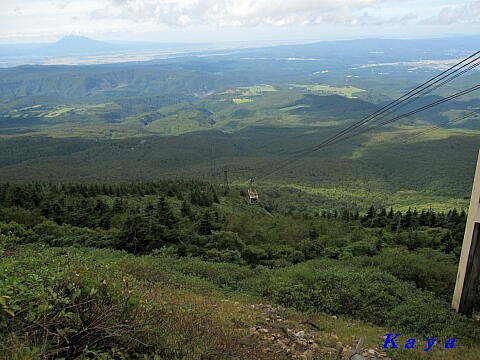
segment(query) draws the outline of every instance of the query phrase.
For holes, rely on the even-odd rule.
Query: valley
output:
[[[106,44],[73,37],[39,49],[57,62],[71,55],[71,42],[90,51],[80,57],[92,64],[48,65],[28,64],[0,69],[0,336],[0,359],[331,359],[336,353],[345,358],[363,337],[365,342],[359,354],[364,359],[410,359],[469,360],[478,359],[480,333],[477,302],[473,314],[461,315],[450,308],[480,142],[480,99],[478,90],[448,98],[480,83],[480,72],[474,67],[408,98],[404,97],[476,51],[478,37],[419,40],[353,40],[261,47],[237,47],[221,53],[216,48],[142,61],[104,61]],[[248,181],[253,178],[260,204],[248,205]],[[388,345],[389,335],[399,334],[396,348]]]

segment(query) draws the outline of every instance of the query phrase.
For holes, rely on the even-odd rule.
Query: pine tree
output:
[[[170,229],[171,229],[176,225],[177,221],[166,200],[165,196],[161,196],[158,201],[157,206],[157,216],[160,222],[161,223],[165,225]]]
[[[394,217],[394,211],[392,207],[391,207],[387,216],[388,219],[393,219]]]
[[[198,233],[202,235],[210,235],[215,228],[215,227],[212,220],[210,212],[206,211],[203,215],[198,224]]]
[[[122,213],[124,209],[123,202],[121,199],[117,198],[116,198],[113,205],[112,209],[112,213],[117,214],[118,214]]]
[[[190,218],[192,214],[192,210],[190,205],[188,201],[187,203],[187,200],[185,200],[182,202],[181,211],[182,216]]]
[[[362,219],[362,223],[367,226],[372,227],[373,227],[374,219],[376,215],[376,213],[375,209],[373,205],[371,205],[364,217]]]

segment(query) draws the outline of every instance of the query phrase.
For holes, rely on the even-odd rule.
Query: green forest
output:
[[[124,184],[90,183],[50,184],[40,183],[0,185],[1,290],[1,332],[4,340],[0,346],[5,358],[59,357],[64,358],[267,358],[273,355],[288,358],[287,345],[259,337],[245,344],[244,334],[258,328],[295,342],[293,331],[313,331],[312,341],[295,349],[295,354],[328,355],[338,338],[334,322],[341,328],[354,319],[361,324],[341,330],[345,342],[362,330],[371,348],[380,353],[382,335],[393,332],[421,337],[456,338],[456,350],[442,349],[440,345],[429,351],[444,359],[475,359],[478,349],[480,330],[474,320],[457,314],[450,307],[466,217],[465,210],[454,209],[444,212],[415,208],[405,211],[372,207],[361,213],[344,208],[323,212],[271,213],[265,208],[247,205],[245,189],[236,187],[228,189],[202,181],[162,181]],[[260,303],[279,308],[278,320],[286,317],[285,323],[249,314]],[[226,302],[212,318],[208,302]],[[412,352],[395,352],[395,358],[412,358]],[[248,308],[247,312],[231,307],[231,303]]]
[[[359,354],[366,360],[477,360],[480,352],[479,300],[471,314],[462,315],[451,308],[480,141],[480,100],[478,96],[480,55],[450,74],[448,68],[478,48],[478,37],[455,39],[417,40],[362,40],[221,50],[216,48],[146,61],[81,65],[28,65],[0,68],[0,360],[55,359],[143,360],[317,359],[345,360],[361,339],[366,340]],[[249,205],[249,182],[258,193],[258,205]],[[399,348],[383,348],[395,333]],[[41,48],[48,53],[62,46],[62,42]],[[83,43],[102,47],[102,42],[81,38]],[[72,56],[69,61],[94,61],[81,56]],[[415,94],[430,79],[442,78]],[[54,61],[49,54],[33,63]]]

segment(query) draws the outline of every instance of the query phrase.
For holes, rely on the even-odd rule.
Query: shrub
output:
[[[453,337],[468,340],[480,338],[480,329],[474,320],[459,315],[444,302],[434,298],[430,293],[423,293],[408,298],[402,303],[391,310],[386,319],[385,325],[392,329],[401,329],[406,332],[417,334],[427,337],[437,337],[447,339]]]
[[[224,250],[236,250],[241,252],[245,247],[245,243],[242,241],[237,233],[229,231],[212,231],[212,238],[213,246],[219,249]]]
[[[28,231],[24,226],[14,222],[7,223],[0,223],[0,255],[6,250],[14,247],[14,245],[18,243],[32,235],[31,231]]]
[[[371,256],[375,255],[379,252],[378,251],[375,244],[365,241],[359,241],[352,243],[345,247],[343,251],[351,252],[353,256]]]
[[[242,256],[247,262],[247,263],[252,264],[258,263],[258,262],[267,258],[267,254],[265,250],[264,249],[254,245],[248,245],[243,249]]]
[[[223,250],[211,249],[205,251],[203,258],[208,261],[227,263],[231,263],[240,264],[244,262],[239,251],[237,250]]]
[[[297,308],[302,311],[318,311],[333,314],[344,314],[382,326],[388,326],[398,332],[404,331],[423,335],[439,333],[446,334],[453,329],[471,328],[472,322],[451,311],[449,303],[435,298],[432,293],[421,291],[411,284],[400,280],[396,277],[378,268],[369,267],[363,268],[341,261],[322,259],[307,262],[286,268],[265,272],[256,278],[248,279],[244,284],[248,289],[280,304]],[[467,338],[474,339],[480,336],[478,331],[459,331],[455,332]]]
[[[121,348],[129,351],[138,346],[134,340],[141,335],[142,319],[138,317],[140,307],[133,280],[126,277],[119,277],[117,272],[110,273],[105,269],[94,264],[80,265],[79,257],[67,256],[56,262],[42,260],[50,254],[43,252],[42,258],[37,257],[38,250],[29,252],[25,257],[19,259],[5,258],[0,264],[0,304],[4,311],[0,315],[0,335],[18,338],[25,346],[34,347],[40,345],[45,357],[57,357],[74,358],[81,355],[87,348],[101,352],[109,352],[114,348]]]
[[[29,230],[24,226],[18,223],[11,221],[13,222],[5,223],[0,223],[0,234],[10,236],[15,238],[19,241],[24,241],[33,235],[33,231]]]
[[[307,259],[313,259],[320,256],[324,253],[325,249],[324,242],[318,239],[314,238],[313,240],[309,239],[304,240],[297,246],[297,250],[301,251],[304,255],[306,260]]]
[[[296,250],[289,254],[288,259],[289,261],[295,264],[298,263],[305,261],[305,256],[303,252]]]
[[[455,283],[457,269],[452,256],[437,251],[425,249],[416,253],[412,253],[396,249],[384,250],[381,255],[370,257],[361,257],[355,260],[355,264],[362,266],[374,266],[393,275],[401,280],[412,282],[420,289],[428,290],[445,299],[449,300],[452,296]]]

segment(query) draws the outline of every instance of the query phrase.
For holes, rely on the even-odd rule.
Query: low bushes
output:
[[[473,322],[455,313],[445,301],[435,298],[433,293],[420,290],[410,283],[403,281],[379,268],[355,266],[346,261],[320,259],[285,268],[263,272],[260,276],[247,280],[244,286],[252,292],[257,292],[279,304],[293,307],[305,312],[318,311],[334,314],[343,314],[381,326],[387,326],[394,332],[408,332],[421,335],[450,336],[458,335],[471,340],[480,338],[480,328]]]
[[[456,277],[457,267],[456,260],[452,255],[448,255],[441,252],[429,249],[424,249],[414,253],[398,249],[385,249],[380,255],[369,257],[359,257],[354,259],[353,263],[361,267],[377,267],[401,280],[412,282],[419,288],[433,292],[438,296],[449,301],[453,293]]]
[[[218,288],[213,282],[220,284],[233,284],[241,279],[240,267],[232,264],[207,263],[198,259],[177,259],[164,256],[135,256],[118,251],[82,248],[51,248],[47,246],[27,245],[12,247],[10,256],[0,256],[0,359],[76,359],[215,359],[252,358],[265,359],[269,356],[260,352],[254,339],[245,340],[246,330],[238,328],[231,318],[242,316],[232,302],[222,302],[214,295]]]
[[[175,324],[175,308],[165,308],[162,301],[154,303],[143,301],[145,286],[158,283],[172,288],[211,294],[229,291],[298,309],[306,313],[321,312],[344,315],[385,327],[394,332],[447,338],[456,336],[463,341],[480,341],[480,329],[478,325],[452,311],[448,302],[419,287],[428,283],[427,277],[407,278],[409,266],[418,261],[418,272],[426,271],[430,261],[444,263],[448,273],[451,262],[444,254],[430,254],[431,260],[423,253],[423,261],[410,253],[401,251],[370,257],[359,257],[346,260],[318,259],[276,269],[260,266],[254,268],[240,264],[209,262],[196,258],[183,258],[174,255],[170,248],[166,248],[152,256],[136,256],[119,251],[82,248],[53,248],[43,245],[14,246],[18,236],[22,236],[22,229],[10,223],[8,234],[8,253],[0,254],[0,335],[7,339],[0,347],[0,351],[13,351],[18,354],[40,354],[45,357],[60,357],[91,356],[101,354],[115,358],[122,358],[121,353],[163,354],[181,356],[172,346],[178,343],[171,339],[164,340],[168,333],[167,327]],[[186,318],[182,317],[187,332],[193,331],[186,323]],[[441,278],[433,278],[432,283],[438,282]],[[4,240],[8,233],[3,229]]]
[[[0,345],[2,351],[34,353],[38,352],[49,358],[74,358],[86,352],[107,353],[140,351],[138,339],[142,337],[144,318],[137,315],[142,311],[135,289],[134,281],[93,262],[84,263],[81,257],[64,249],[65,255],[52,258],[48,251],[38,247],[21,257],[6,257],[1,260],[0,273],[0,305],[4,309],[0,313],[0,335],[8,340]]]

